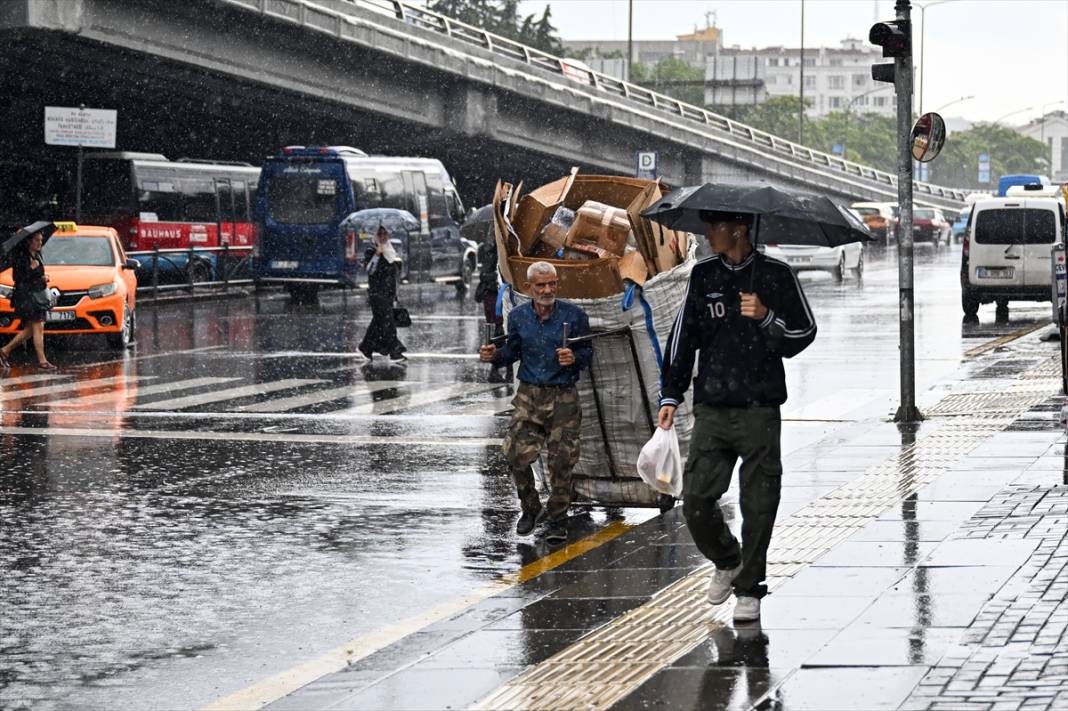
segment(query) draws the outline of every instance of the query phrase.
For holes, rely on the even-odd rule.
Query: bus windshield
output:
[[[324,178],[318,175],[284,174],[270,175],[267,188],[269,197],[269,218],[276,223],[287,224],[326,224],[335,222],[338,218],[338,208],[337,181],[333,178]]]
[[[110,266],[114,265],[115,261],[112,251],[109,238],[105,237],[88,237],[62,238],[49,239],[42,249],[42,261],[49,265]]]

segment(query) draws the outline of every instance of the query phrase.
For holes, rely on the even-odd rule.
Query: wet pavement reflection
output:
[[[359,359],[355,348],[370,317],[362,295],[325,294],[318,305],[294,305],[282,298],[232,299],[141,308],[137,349],[119,357],[77,339],[49,344],[60,372],[42,378],[20,353],[0,389],[0,441],[6,464],[0,475],[0,564],[4,622],[0,651],[0,704],[6,708],[196,708],[352,640],[515,574],[553,552],[541,542],[514,536],[517,505],[499,450],[513,386],[491,382],[473,356],[481,337],[479,305],[448,287],[427,286],[401,291],[414,323],[402,334],[411,356],[404,367]],[[776,686],[780,670],[830,641],[830,629],[864,616],[875,592],[852,579],[851,563],[879,558],[879,580],[904,597],[884,602],[888,624],[879,625],[888,649],[907,648],[901,664],[921,664],[940,648],[946,638],[912,629],[954,628],[964,617],[934,604],[939,596],[1004,572],[1000,567],[916,568],[950,524],[967,518],[982,501],[930,499],[919,493],[866,527],[823,573],[802,572],[776,596],[761,629],[727,630],[667,669],[620,708],[654,708],[658,698],[702,700],[673,708],[739,708]],[[444,619],[351,669],[351,680],[373,681],[431,643],[453,644],[409,677],[374,686],[362,708],[387,707],[417,687],[436,709],[450,702],[455,668],[467,668],[465,683],[490,691],[591,629],[637,607],[701,563],[675,512],[655,521],[656,510],[576,506],[569,527],[572,542],[615,526],[621,532],[586,554],[501,592],[484,605]],[[791,400],[784,410],[784,450],[788,464],[783,516],[907,445],[892,439],[857,443],[855,429],[887,414],[896,396],[896,268],[874,252],[862,282],[803,277],[821,332],[811,351],[788,368]],[[961,339],[959,306],[950,279],[960,254],[946,253],[918,265],[920,388],[928,388],[960,367],[961,354],[984,339]],[[1045,312],[1023,308],[1004,326],[984,322],[984,337],[1032,325]],[[805,697],[807,677],[774,693]],[[642,522],[643,545],[628,542],[626,530]],[[875,682],[894,688],[900,679],[876,675]]]

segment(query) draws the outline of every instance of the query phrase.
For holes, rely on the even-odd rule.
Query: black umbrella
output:
[[[701,213],[709,211],[753,216],[753,241],[766,243],[833,247],[853,242],[866,242],[875,239],[862,221],[853,213],[823,196],[783,190],[766,184],[707,184],[681,188],[670,193],[642,212],[643,216],[671,228],[702,234],[706,232],[707,222],[701,219]]]
[[[40,233],[45,243],[57,229],[56,225],[52,222],[46,221],[39,221],[27,226],[20,228],[9,238],[0,245],[0,256],[6,256],[11,253],[14,249],[34,235]]]
[[[486,204],[472,211],[466,218],[460,228],[461,237],[480,244],[488,237],[493,236],[494,222],[493,204]]]

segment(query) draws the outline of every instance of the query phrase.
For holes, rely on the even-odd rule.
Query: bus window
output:
[[[411,211],[411,207],[409,203],[408,197],[405,191],[405,187],[400,175],[396,173],[386,173],[384,172],[379,174],[377,181],[379,185],[381,193],[381,199],[380,206],[385,207]]]
[[[174,191],[172,184],[162,184],[145,180],[141,185],[138,197],[138,212],[142,215],[155,215],[155,221],[166,222],[178,222],[183,220],[182,205],[180,194]]]
[[[382,197],[379,189],[377,180],[374,178],[354,178],[351,182],[357,210],[372,208],[381,207]]]
[[[430,225],[433,227],[444,226],[450,222],[446,200],[444,192],[440,190],[432,190],[428,196],[428,209]]]
[[[451,191],[447,191],[444,196],[446,201],[447,209],[453,221],[457,223],[462,223],[464,219],[463,209],[456,194]]]
[[[195,222],[212,223],[217,221],[218,217],[215,192],[187,192],[183,194],[183,222]]]
[[[333,178],[327,179],[288,174],[276,174],[271,176],[268,183],[269,199],[269,218],[275,222],[282,224],[326,224],[336,220],[338,209],[337,182]]]
[[[234,219],[239,222],[246,222],[250,221],[249,204],[246,184],[242,181],[234,181],[232,184],[232,196],[234,207]]]

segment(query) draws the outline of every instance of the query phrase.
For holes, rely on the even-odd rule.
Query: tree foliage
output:
[[[928,182],[967,189],[991,189],[1000,175],[1019,173],[1048,173],[1046,151],[1042,143],[1003,126],[979,122],[967,130],[949,134],[942,154],[929,164]],[[830,154],[835,144],[842,145],[845,159],[871,166],[890,173],[896,172],[897,154],[896,118],[877,114],[839,111],[817,118],[804,117],[804,144]],[[769,98],[765,103],[735,111],[732,118],[770,133],[792,140],[797,140],[799,97],[781,96]],[[978,156],[983,153],[990,155],[991,183],[978,184]]]
[[[556,28],[552,23],[551,7],[547,4],[541,14],[533,13],[520,18],[518,10],[518,0],[433,0],[429,5],[429,9],[455,19],[552,54],[559,55],[563,53],[563,47]]]
[[[704,70],[674,57],[666,57],[650,67],[651,66],[636,61],[631,68],[630,79],[633,83],[648,87],[656,91],[673,97],[685,102],[701,106],[704,102]]]

